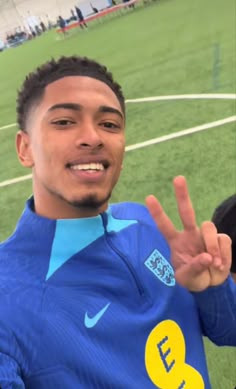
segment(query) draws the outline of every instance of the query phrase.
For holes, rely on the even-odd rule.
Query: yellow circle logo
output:
[[[185,363],[186,348],[183,334],[179,326],[173,321],[167,320],[160,323],[153,329],[148,338],[145,351],[145,361],[146,369],[151,380],[158,388],[165,389],[204,389],[205,385],[202,377],[198,371],[191,366]]]

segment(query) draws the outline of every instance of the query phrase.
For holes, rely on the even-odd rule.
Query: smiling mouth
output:
[[[109,167],[109,163],[107,162],[91,162],[89,163],[75,163],[67,164],[67,168],[71,169],[72,170],[77,171],[94,172],[101,172],[108,168]]]

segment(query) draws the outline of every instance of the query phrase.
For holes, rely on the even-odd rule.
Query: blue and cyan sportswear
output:
[[[125,203],[110,206],[107,211],[98,216],[84,219],[52,220],[36,215],[33,210],[33,199],[29,200],[12,236],[0,245],[0,389],[184,389],[210,389],[202,338],[202,334],[206,334],[218,344],[236,345],[236,302],[234,286],[230,279],[219,287],[211,288],[195,296],[176,284],[173,270],[169,262],[170,250],[165,240],[156,227],[145,207],[137,204]]]

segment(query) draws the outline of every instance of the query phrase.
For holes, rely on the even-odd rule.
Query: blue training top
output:
[[[0,389],[151,389],[155,388],[164,389],[210,389],[202,338],[202,332],[219,344],[236,345],[236,302],[234,285],[229,278],[223,285],[193,295],[175,283],[174,273],[169,261],[170,251],[165,240],[156,227],[146,208],[138,204],[128,203],[113,205],[101,215],[85,219],[51,220],[36,215],[33,211],[33,199],[27,202],[26,208],[12,236],[0,246]]]

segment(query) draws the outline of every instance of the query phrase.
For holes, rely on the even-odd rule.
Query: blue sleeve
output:
[[[22,380],[21,375],[20,368],[17,359],[19,353],[19,349],[13,335],[7,333],[5,328],[1,325],[0,321],[0,389],[25,389],[25,386]]]
[[[211,341],[220,346],[236,346],[236,285],[230,276],[221,286],[211,287],[202,292],[192,293],[196,301],[204,333]]]
[[[19,374],[19,368],[16,361],[8,356],[0,353],[0,388],[3,389],[25,389],[25,386]]]

